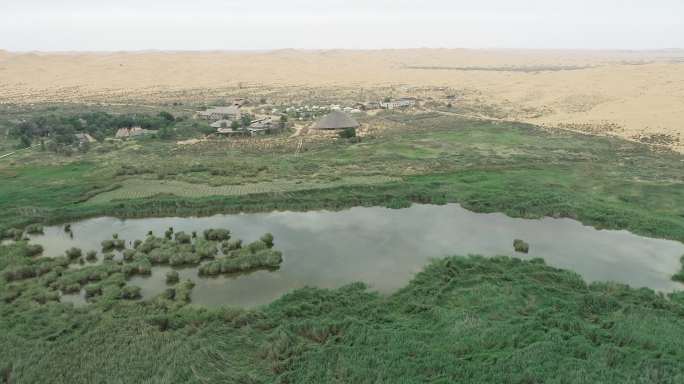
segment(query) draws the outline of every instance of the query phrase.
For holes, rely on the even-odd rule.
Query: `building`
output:
[[[351,128],[357,128],[361,125],[357,121],[345,113],[340,111],[333,111],[316,122],[312,127],[312,129],[325,130],[333,130]]]
[[[229,120],[221,119],[223,120],[218,120],[210,124],[211,127],[214,128],[227,128],[231,127],[234,120]]]
[[[156,131],[152,130],[143,129],[137,125],[136,127],[126,128],[121,128],[116,132],[115,137],[121,139],[138,137],[150,134],[156,133]]]
[[[258,135],[275,133],[281,130],[281,125],[279,121],[275,121],[270,117],[266,117],[264,118],[252,121],[247,129],[251,135]]]
[[[385,109],[389,109],[404,108],[415,106],[417,101],[415,98],[401,98],[399,99],[380,103],[380,106]]]
[[[87,133],[76,133],[75,136],[78,141],[79,145],[82,145],[86,143],[92,143],[96,141],[92,136]]]
[[[235,130],[231,128],[218,128],[216,132],[217,134],[222,135],[232,136],[235,135],[245,135],[249,133],[248,131],[240,129]]]
[[[371,102],[362,103],[358,103],[354,104],[354,108],[361,110],[374,110],[382,108],[379,102],[369,101]]]
[[[208,109],[204,111],[200,111],[196,114],[199,118],[212,121],[223,120],[239,120],[241,116],[240,109],[240,105],[232,105],[225,107],[213,107]]]

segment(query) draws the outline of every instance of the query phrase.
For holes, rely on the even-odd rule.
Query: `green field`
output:
[[[101,144],[87,153],[66,157],[36,150],[0,162],[0,209],[7,214],[0,216],[0,229],[21,226],[34,221],[57,222],[104,214],[121,216],[162,215],[188,215],[278,209],[342,208],[357,205],[405,206],[411,202],[458,202],[471,209],[484,212],[501,211],[520,217],[559,216],[576,218],[586,223],[607,228],[627,228],[637,233],[684,241],[684,161],[680,155],[613,138],[600,138],[559,131],[547,131],[523,124],[476,122],[435,114],[417,115],[383,114],[369,120],[367,124],[383,124],[390,127],[383,133],[354,144],[341,141],[328,143],[306,142],[302,153],[294,153],[286,144],[264,153],[259,146],[233,147],[227,142],[212,142],[180,147],[173,141],[150,141]]]
[[[306,182],[299,180],[285,180],[237,185],[212,186],[204,184],[193,184],[186,182],[170,180],[128,179],[122,182],[120,187],[97,194],[86,202],[94,204],[118,200],[148,198],[157,195],[164,194],[188,198],[196,198],[214,196],[238,196],[252,194],[272,193],[334,188],[344,186],[358,186],[380,184],[397,181],[401,179],[383,176],[351,176],[328,182]]]
[[[72,269],[52,265],[49,272],[40,268],[40,258],[29,257],[23,241],[12,245],[0,245],[0,273],[12,272],[13,279],[0,278],[0,381],[15,383],[53,382],[58,383],[126,382],[331,383],[673,383],[684,382],[684,297],[605,283],[586,285],[575,273],[550,268],[538,260],[525,262],[508,258],[453,257],[433,262],[405,288],[386,298],[355,284],[334,291],[311,288],[295,291],[267,306],[254,310],[197,308],[183,300],[161,296],[148,302],[123,300],[117,292],[79,309],[56,301],[55,280],[85,286],[93,279],[104,279],[110,287],[126,284],[122,266],[115,263]],[[514,217],[569,217],[599,228],[627,229],[638,234],[684,241],[684,156],[613,138],[601,138],[519,124],[470,121],[434,113],[418,115],[383,113],[363,120],[387,128],[358,142],[304,140],[303,151],[295,152],[298,140],[280,136],[239,146],[226,140],[181,146],[171,139],[97,143],[87,152],[66,156],[36,149],[0,160],[0,232],[34,223],[62,223],[102,215],[129,217],[180,215],[190,216],[249,211],[333,209],[377,205],[399,208],[415,202],[440,204],[455,202],[477,212],[503,212]],[[46,273],[34,278],[23,274],[40,270]],[[184,286],[177,297],[186,297],[190,287]]]

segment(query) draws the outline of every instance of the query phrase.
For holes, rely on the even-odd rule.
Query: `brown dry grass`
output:
[[[420,97],[444,98],[448,92],[463,96],[459,102],[490,105],[500,117],[600,134],[613,134],[631,139],[666,145],[684,152],[684,57],[682,51],[634,52],[428,50],[420,50],[343,51],[205,52],[182,52],[22,54],[0,53],[0,101],[21,103],[51,101],[94,102],[158,102],[176,100],[205,100],[229,95],[242,88],[271,89],[285,95],[296,93],[298,89],[364,89],[396,94],[414,94]]]

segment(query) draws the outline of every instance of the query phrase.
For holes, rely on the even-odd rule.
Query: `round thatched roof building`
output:
[[[333,111],[319,120],[313,125],[312,129],[317,129],[330,130],[335,129],[356,128],[361,125],[354,119],[345,113],[340,111]]]

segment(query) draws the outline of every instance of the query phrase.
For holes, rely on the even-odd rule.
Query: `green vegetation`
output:
[[[32,225],[28,225],[25,229],[26,233],[31,234],[42,234],[43,232],[43,226],[40,224],[30,224]]]
[[[585,284],[576,274],[549,267],[539,260],[525,261],[510,258],[452,257],[433,262],[405,288],[388,297],[369,292],[361,283],[334,290],[307,288],[293,292],[265,307],[253,310],[223,309],[199,309],[187,306],[193,283],[184,281],[148,302],[129,302],[140,295],[140,288],[125,286],[125,276],[110,264],[82,268],[76,277],[59,282],[61,278],[48,274],[12,282],[0,281],[3,298],[0,303],[0,359],[14,383],[164,382],[169,383],[238,382],[262,383],[271,382],[311,383],[334,382],[471,382],[625,382],[678,382],[684,375],[684,297],[679,294],[668,298],[646,289],[636,290],[617,284]],[[59,286],[87,279],[83,292],[93,303],[79,309],[59,303],[44,283],[54,279]],[[0,247],[0,263],[26,262],[21,243]]]
[[[676,281],[684,283],[684,256],[683,254],[680,260],[682,266],[681,270],[672,277],[673,280]]]
[[[684,294],[667,295],[610,283],[585,284],[576,274],[549,267],[539,260],[525,261],[509,258],[453,257],[433,262],[405,288],[390,296],[374,294],[358,283],[334,290],[306,288],[291,293],[260,309],[202,309],[190,305],[193,281],[181,280],[177,271],[168,272],[166,292],[143,302],[140,288],[127,284],[130,277],[149,275],[156,265],[201,265],[200,273],[207,276],[278,267],[283,260],[269,234],[245,246],[225,229],[189,234],[168,229],[162,238],[150,234],[126,250],[126,240],[115,238],[103,242],[103,262],[75,265],[84,259],[81,250],[68,250],[66,257],[38,257],[38,249],[22,239],[25,233],[46,224],[58,224],[101,215],[128,217],[208,214],[252,211],[330,209],[377,205],[399,208],[415,202],[439,204],[455,202],[477,212],[503,212],[514,217],[569,217],[600,228],[626,229],[639,234],[684,241],[684,157],[613,138],[600,138],[518,124],[469,121],[436,113],[411,115],[385,112],[364,118],[363,123],[384,128],[359,142],[306,140],[279,138],[243,144],[227,140],[184,146],[155,138],[140,141],[95,143],[88,152],[65,155],[30,149],[0,161],[0,234],[19,241],[0,246],[0,375],[13,383],[168,382],[318,383],[331,382],[473,382],[535,383],[568,382],[674,383],[684,380]],[[195,137],[202,128],[186,121],[171,121],[162,115],[177,136]],[[60,294],[82,294],[89,304],[76,308],[60,300]],[[22,143],[21,135],[12,137],[6,148]],[[114,261],[114,250],[122,251],[123,261]],[[684,281],[683,271],[673,278]]]
[[[486,212],[500,211],[518,217],[570,217],[601,228],[622,228],[644,235],[684,240],[684,163],[680,154],[656,152],[643,145],[612,138],[597,138],[559,131],[545,131],[524,124],[475,122],[434,114],[409,116],[393,113],[382,113],[369,122],[390,126],[383,134],[356,144],[342,142],[322,144],[312,143],[300,153],[295,153],[296,147],[272,147],[275,156],[264,156],[263,151],[252,151],[249,147],[226,150],[220,143],[178,147],[168,142],[125,143],[101,153],[97,149],[77,157],[67,158],[35,151],[0,165],[0,174],[4,179],[0,189],[0,229],[21,228],[32,223],[56,223],[100,215],[131,217],[163,215],[200,215],[218,212],[263,211],[274,209],[338,209],[358,205],[406,206],[412,202],[436,203],[457,202],[472,210]],[[116,173],[136,163],[137,175]],[[173,147],[174,158],[170,160],[167,155]]]
[[[515,251],[521,253],[528,253],[529,251],[529,244],[522,240],[518,239],[516,239],[513,244],[514,248]]]
[[[173,285],[179,282],[179,274],[177,271],[173,270],[166,273],[166,283],[170,285]]]
[[[25,148],[31,145],[36,140],[50,140],[50,148],[57,152],[64,153],[65,146],[79,143],[75,133],[87,133],[100,141],[115,134],[117,129],[138,126],[145,129],[159,130],[159,135],[163,136],[165,131],[176,121],[175,117],[166,111],[162,111],[157,116],[141,115],[136,114],[118,115],[101,112],[72,115],[66,116],[55,114],[40,115],[20,122],[9,131],[10,136],[19,139],[21,148]]]
[[[278,269],[282,262],[282,253],[272,249],[273,245],[273,235],[267,234],[262,238],[270,239],[270,242],[259,240],[249,244],[243,248],[238,248],[225,252],[229,247],[223,248],[226,255],[201,265],[198,271],[200,276],[216,276],[220,274],[229,274],[246,272],[261,269]]]

